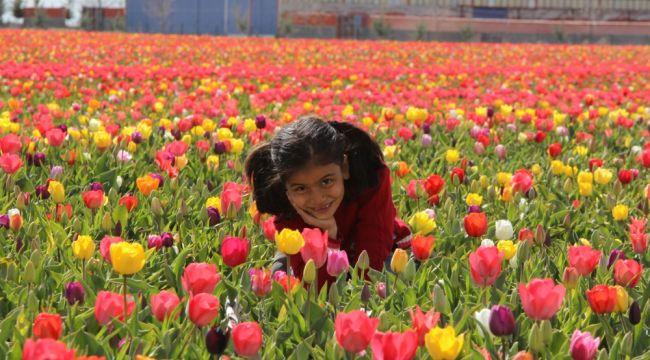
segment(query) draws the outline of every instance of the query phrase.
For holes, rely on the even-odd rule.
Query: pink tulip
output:
[[[304,239],[304,245],[301,249],[300,252],[302,258],[305,263],[310,259],[314,261],[316,268],[319,268],[323,266],[327,260],[328,244],[328,235],[326,231],[324,232],[317,228],[312,229],[306,228],[301,232]]]
[[[532,320],[548,320],[559,310],[562,304],[566,291],[564,285],[556,285],[552,279],[533,279],[527,284],[520,283],[518,287],[522,305],[525,312]]]

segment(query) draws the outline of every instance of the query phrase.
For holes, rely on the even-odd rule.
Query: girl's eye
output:
[[[293,192],[298,193],[303,193],[305,191],[305,187],[301,186],[298,186],[293,188]]]
[[[325,178],[327,179],[322,180],[322,184],[325,186],[329,186],[333,184],[334,184],[334,179],[330,178]]]

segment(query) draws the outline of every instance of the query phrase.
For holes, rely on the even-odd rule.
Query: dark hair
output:
[[[296,171],[310,164],[325,165],[332,163],[343,165],[344,155],[347,155],[350,175],[349,179],[345,180],[345,193],[344,200],[350,200],[360,195],[364,190],[376,186],[379,181],[378,169],[385,166],[382,153],[376,142],[364,131],[348,123],[340,122],[326,122],[317,117],[309,116],[298,119],[281,128],[271,141],[256,145],[249,153],[245,163],[245,173],[253,190],[253,195],[259,211],[285,217],[291,216],[295,212],[286,195],[285,181]]]

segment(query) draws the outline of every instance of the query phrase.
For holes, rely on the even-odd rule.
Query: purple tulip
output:
[[[148,175],[159,180],[159,187],[162,187],[164,183],[164,179],[160,174],[153,172]]]
[[[258,115],[255,119],[255,123],[257,128],[260,129],[264,129],[266,126],[266,119],[264,115]]]
[[[640,322],[641,318],[641,312],[639,304],[635,301],[634,300],[630,307],[628,315],[629,320],[632,325],[636,325]]]
[[[102,183],[98,182],[92,182],[89,187],[91,191],[95,191],[99,190],[104,191]]]
[[[221,141],[219,141],[214,144],[214,153],[218,155],[225,153],[227,150],[225,143]]]
[[[142,141],[143,140],[142,135],[139,131],[136,131],[131,134],[131,141],[132,141],[136,144],[140,144]]]
[[[171,233],[167,232],[163,233],[162,233],[160,237],[161,237],[162,245],[166,247],[170,247],[172,246],[174,241],[173,236]]]
[[[61,166],[56,165],[51,167],[49,178],[55,179],[63,173],[63,169]]]
[[[424,134],[422,137],[422,144],[425,148],[426,147],[430,146],[432,142],[432,138],[431,135],[427,134]]]
[[[65,297],[70,305],[72,305],[75,303],[83,304],[84,301],[85,293],[83,286],[80,282],[71,282],[66,285],[64,292]]]
[[[35,166],[41,166],[45,161],[45,154],[41,152],[36,152],[33,156],[32,160],[32,164]]]
[[[148,235],[147,242],[148,248],[154,248],[159,249],[163,246],[162,239],[159,235],[150,235],[149,237]]]
[[[212,327],[207,333],[205,339],[206,348],[210,354],[217,355],[221,355],[225,350],[228,344],[230,336],[229,330],[224,331],[219,327]]]
[[[4,215],[0,215],[0,227],[4,227],[5,229],[9,229],[10,220],[8,215],[6,214],[2,214]]]
[[[220,223],[221,219],[218,209],[217,209],[213,207],[209,207],[207,208],[207,212],[209,219],[209,224],[210,226],[214,226]]]
[[[430,124],[426,123],[424,125],[423,123],[422,130],[424,134],[429,134],[430,132],[431,127]]]
[[[499,336],[507,336],[511,335],[514,331],[516,323],[511,309],[506,306],[496,305],[492,307],[489,319],[489,326],[490,330],[494,335]]]
[[[481,207],[477,205],[470,205],[468,209],[468,213],[478,213],[482,212]]]
[[[618,249],[613,249],[610,253],[610,255],[608,261],[607,269],[609,270],[614,263],[619,259],[623,260],[627,258],[626,257],[623,251]]]
[[[37,196],[41,199],[48,199],[50,196],[47,185],[37,185],[35,188],[35,192]]]
[[[504,160],[507,154],[507,150],[505,146],[501,144],[497,144],[495,148],[495,152],[499,159]]]

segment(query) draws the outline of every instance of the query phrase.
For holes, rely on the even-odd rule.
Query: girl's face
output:
[[[298,171],[291,175],[286,183],[287,195],[292,205],[297,208],[318,219],[322,220],[332,218],[342,201],[344,196],[344,180],[349,178],[347,159],[344,159],[343,166],[333,163],[326,165],[310,165],[305,168]]]

